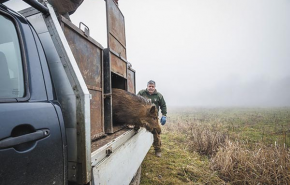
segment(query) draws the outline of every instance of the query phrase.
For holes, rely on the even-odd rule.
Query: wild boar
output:
[[[153,103],[143,97],[134,94],[121,89],[117,89],[113,88],[112,91],[112,99],[113,117],[113,121],[115,122],[124,124],[129,125],[135,125],[136,128],[141,127],[145,127],[148,131],[152,132],[154,128],[158,131],[156,132],[161,132],[161,128],[158,122],[158,114],[157,109]]]

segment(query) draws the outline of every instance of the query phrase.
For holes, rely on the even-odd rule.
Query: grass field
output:
[[[290,184],[290,108],[171,108],[169,112],[168,120],[162,131],[162,158],[155,158],[153,147],[148,153],[142,165],[142,170],[141,185],[178,184],[255,184]]]

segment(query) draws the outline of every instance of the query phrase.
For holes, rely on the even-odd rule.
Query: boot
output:
[[[155,151],[155,156],[157,157],[161,157],[161,151]]]

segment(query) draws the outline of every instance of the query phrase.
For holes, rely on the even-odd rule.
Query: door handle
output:
[[[41,129],[43,130],[38,130],[35,132],[19,136],[15,137],[11,137],[1,140],[0,141],[0,149],[8,148],[21,144],[33,141],[39,140],[46,137],[50,135],[50,130],[48,129]]]

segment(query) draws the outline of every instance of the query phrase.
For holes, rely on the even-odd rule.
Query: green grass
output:
[[[189,124],[193,122],[199,122],[203,124],[220,125],[225,132],[227,132],[232,139],[246,140],[249,142],[253,143],[262,141],[267,144],[271,144],[275,143],[281,144],[285,144],[290,148],[290,108],[284,108],[211,108],[201,108],[173,109],[173,111],[169,118],[170,124],[186,123]]]
[[[209,156],[201,155],[189,148],[190,138],[190,128],[193,123],[198,123],[202,125],[209,125],[211,129],[220,131],[227,135],[232,141],[239,141],[248,144],[249,149],[257,143],[262,143],[268,146],[276,144],[281,146],[285,144],[286,147],[290,148],[290,108],[202,108],[180,108],[176,109],[169,109],[168,121],[163,128],[163,134],[161,135],[162,143],[162,158],[155,157],[153,147],[151,148],[142,164],[142,170],[141,185],[159,185],[164,184],[168,185],[199,184],[217,185],[222,184],[232,184],[229,182],[225,182],[218,176],[220,172],[210,169],[210,160]]]
[[[141,185],[171,185],[194,184],[223,184],[223,181],[217,176],[216,172],[211,171],[209,168],[209,162],[207,157],[201,156],[194,152],[190,152],[186,150],[186,145],[187,141],[185,136],[183,135],[171,133],[166,133],[161,135],[162,141],[162,157],[160,158],[155,157],[153,146],[149,151],[142,165]]]

